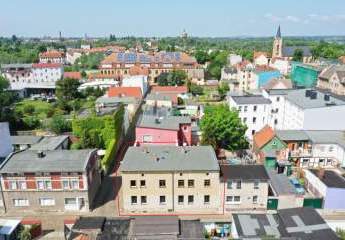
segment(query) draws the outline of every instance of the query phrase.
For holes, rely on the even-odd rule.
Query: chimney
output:
[[[43,158],[45,156],[43,151],[38,151],[37,154],[38,159],[39,158]]]
[[[325,94],[324,97],[325,102],[326,101],[330,101],[330,95],[329,94]]]
[[[319,169],[318,171],[318,175],[317,173],[319,179],[322,180],[324,178],[325,174],[325,170],[323,169]]]

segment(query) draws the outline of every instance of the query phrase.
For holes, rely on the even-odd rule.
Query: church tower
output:
[[[283,44],[283,40],[281,36],[281,30],[279,25],[277,32],[277,33],[274,40],[273,45],[272,58],[282,57],[282,50]]]

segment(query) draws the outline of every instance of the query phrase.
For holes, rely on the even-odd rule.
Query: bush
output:
[[[115,159],[116,155],[116,145],[117,147],[116,140],[114,139],[112,139],[107,147],[105,155],[103,158],[101,162],[102,168],[107,171],[111,166],[113,159]]]
[[[35,107],[33,105],[29,104],[27,106],[26,104],[23,108],[23,112],[26,114],[31,115],[35,112]]]
[[[194,95],[203,95],[203,93],[204,91],[202,87],[195,84],[191,84],[190,87],[189,91]]]
[[[41,124],[40,125],[40,121],[37,117],[33,116],[27,116],[23,118],[23,122],[25,126],[26,129],[34,129],[39,128]]]
[[[71,150],[76,150],[81,149],[81,146],[80,142],[76,142],[70,145],[72,146],[71,147],[70,146]]]
[[[64,132],[68,132],[72,130],[72,126],[70,121],[66,120],[63,116],[59,115],[57,115],[53,117],[50,123],[50,125],[49,127],[54,133],[59,134],[63,133]]]

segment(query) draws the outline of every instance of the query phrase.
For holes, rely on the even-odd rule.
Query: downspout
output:
[[[174,200],[175,202],[174,195],[174,172],[172,172],[172,209],[174,213],[175,211],[175,205]]]

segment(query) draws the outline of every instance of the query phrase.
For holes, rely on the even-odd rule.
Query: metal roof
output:
[[[276,130],[276,134],[279,139],[283,141],[307,141],[309,140],[309,136],[307,135],[305,131],[301,130]]]
[[[278,174],[274,171],[273,170],[269,170],[268,173],[270,180],[271,187],[272,187],[277,196],[284,195],[295,195],[295,191],[294,187],[286,175],[282,174]]]
[[[178,146],[144,146],[140,147],[130,147],[126,153],[120,167],[121,172],[138,172],[157,171],[159,172],[166,171],[219,171],[219,165],[214,151],[211,146],[184,146],[186,147]]]
[[[41,136],[22,135],[21,135],[19,136],[11,136],[11,140],[12,144],[17,145],[29,144],[30,145],[37,143],[41,140],[42,140],[43,137]]]
[[[240,105],[249,104],[271,104],[271,100],[268,99],[262,96],[257,95],[253,96],[248,95],[244,96],[231,96],[231,97],[236,103]]]
[[[48,136],[46,137],[45,137],[39,142],[31,146],[31,150],[35,150],[46,151],[55,150],[60,147],[61,143],[62,145],[64,141],[68,140],[69,137],[67,136]]]
[[[225,179],[232,179],[251,180],[266,180],[270,179],[265,168],[263,165],[221,165],[221,170],[222,174]]]
[[[23,151],[17,152],[9,156],[5,161],[1,167],[1,173],[24,173],[31,172],[29,173],[42,172],[83,172],[89,160],[90,156],[96,149],[72,150],[61,150],[45,151],[43,157],[39,157],[38,152],[30,149]]]
[[[345,188],[345,181],[344,177],[343,177],[334,171],[330,170],[324,170],[323,176],[322,178],[318,178],[328,187],[333,188]],[[315,169],[310,169],[309,171],[318,177],[319,175],[319,170]]]

